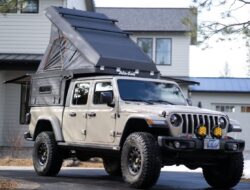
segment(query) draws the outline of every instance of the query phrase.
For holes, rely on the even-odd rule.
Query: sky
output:
[[[225,64],[229,64],[230,74],[231,77],[247,77],[246,74],[247,64],[246,62],[248,49],[247,49],[243,40],[237,36],[238,40],[222,42],[218,42],[217,43],[215,39],[211,39],[208,44],[210,47],[205,49],[201,46],[190,46],[190,76],[205,77],[219,77],[223,75]],[[190,7],[190,0],[95,0],[96,7],[158,7],[162,8],[169,7]],[[198,22],[206,20],[209,18],[211,20],[218,20],[220,16],[220,9],[218,8],[212,11],[204,13],[198,15]],[[250,18],[250,10],[246,10],[245,11],[243,7],[241,10],[235,13],[235,18],[242,20]]]

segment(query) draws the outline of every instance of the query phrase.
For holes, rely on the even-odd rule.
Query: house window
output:
[[[164,39],[166,38],[162,39],[158,38],[156,40],[156,64],[166,65],[170,65],[171,63],[171,39]]]
[[[38,13],[39,9],[39,0],[25,0],[22,2],[21,9],[21,13]]]
[[[29,113],[29,90],[30,86],[27,84],[22,84],[21,87],[21,96],[20,111],[20,124],[25,124],[26,116],[27,113]]]
[[[216,111],[225,112],[229,112],[227,113],[234,112],[235,112],[235,106],[231,105],[216,105]]]
[[[246,113],[250,113],[250,106],[241,106],[241,112]]]
[[[79,83],[77,84],[76,85],[74,91],[72,103],[74,105],[86,105],[87,103],[89,91],[89,88],[90,84],[88,83]]]
[[[139,46],[143,51],[145,53],[152,59],[153,57],[153,39],[151,38],[139,38],[138,37],[137,42]]]
[[[172,46],[172,40],[169,38],[137,38],[137,43],[140,48],[157,64],[162,65],[171,65]]]
[[[0,13],[17,13],[17,0],[0,0]]]

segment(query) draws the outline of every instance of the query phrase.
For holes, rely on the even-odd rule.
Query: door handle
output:
[[[68,114],[72,117],[75,117],[77,114],[75,112],[71,112]]]
[[[87,114],[89,115],[87,116],[92,117],[96,117],[96,113],[94,112],[92,112]]]

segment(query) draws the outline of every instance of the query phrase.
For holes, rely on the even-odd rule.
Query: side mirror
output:
[[[105,92],[101,92],[100,97],[101,95],[100,99],[101,97],[101,102],[106,104],[110,107],[115,107],[115,104],[113,100],[113,92],[111,91],[107,91]]]
[[[191,106],[192,106],[192,100],[188,98],[186,100],[188,105]]]

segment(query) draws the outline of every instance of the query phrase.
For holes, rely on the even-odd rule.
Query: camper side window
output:
[[[73,105],[86,105],[87,103],[89,91],[89,85],[90,87],[89,83],[79,83],[75,85],[75,86],[72,102]]]

